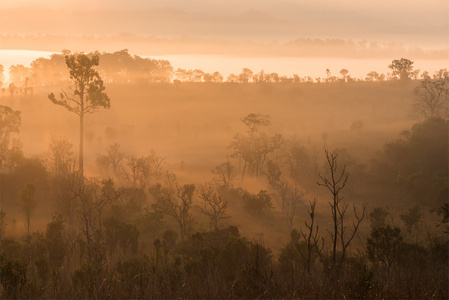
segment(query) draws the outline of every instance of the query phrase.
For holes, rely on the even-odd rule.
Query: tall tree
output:
[[[74,84],[74,88],[71,89],[71,93],[67,94],[63,89],[60,95],[60,99],[56,99],[56,97],[52,92],[48,97],[53,103],[64,107],[69,111],[74,113],[79,116],[80,124],[79,160],[79,172],[83,176],[83,138],[84,116],[96,112],[101,107],[110,108],[110,100],[107,94],[104,92],[105,88],[98,72],[93,68],[99,65],[99,56],[95,55],[90,58],[83,53],[68,53],[65,57],[66,64],[69,69],[70,77]]]

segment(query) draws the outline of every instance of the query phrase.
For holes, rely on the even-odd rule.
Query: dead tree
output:
[[[219,222],[222,220],[229,218],[230,217],[226,214],[226,210],[228,206],[228,202],[222,198],[222,196],[218,194],[211,182],[200,187],[198,195],[200,199],[200,209],[210,220],[210,224],[215,230],[219,229]]]
[[[341,254],[339,258],[339,266],[343,263],[345,259],[347,249],[359,228],[361,223],[364,218],[366,206],[365,203],[362,207],[362,213],[359,217],[359,215],[354,204],[354,215],[356,220],[352,224],[353,230],[349,233],[345,224],[346,216],[348,205],[342,203],[343,198],[342,191],[345,188],[349,178],[349,174],[346,170],[346,164],[341,171],[339,170],[337,160],[338,154],[329,153],[326,149],[325,152],[330,173],[328,177],[326,177],[319,175],[321,182],[317,182],[318,185],[327,188],[332,195],[332,202],[328,202],[331,208],[332,222],[333,227],[332,231],[328,231],[332,240],[332,261],[331,266],[333,270],[337,264],[337,250],[338,244],[340,244],[340,248]]]
[[[319,242],[319,235],[318,237],[319,226],[315,224],[315,214],[317,199],[316,201],[315,197],[313,202],[309,201],[310,209],[308,209],[308,213],[310,217],[310,224],[306,221],[304,222],[307,229],[305,233],[301,228],[300,233],[304,239],[306,243],[307,249],[307,253],[305,254],[300,251],[299,252],[302,257],[306,262],[306,266],[308,274],[310,275],[312,260],[313,253],[314,249],[318,254],[322,251],[323,246],[320,247]]]
[[[415,96],[413,107],[414,111],[419,119],[425,119],[446,116],[449,110],[448,106],[449,102],[449,73],[446,71],[439,76],[434,78],[433,80],[428,77],[423,80],[420,85],[415,88],[413,92]]]

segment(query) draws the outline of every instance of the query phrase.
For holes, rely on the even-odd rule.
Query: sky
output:
[[[367,40],[382,43],[396,43],[428,49],[439,49],[449,47],[449,0],[397,0],[381,1],[319,0],[310,1],[297,0],[122,0],[1,0],[0,5],[0,22],[1,34],[39,35],[88,35],[103,36],[130,33],[145,36],[155,36],[165,38],[188,37],[237,41],[285,42],[300,38],[349,39],[359,41]]]

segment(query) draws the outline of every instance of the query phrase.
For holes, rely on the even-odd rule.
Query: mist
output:
[[[315,3],[281,0],[274,5],[271,1],[190,1],[40,1],[3,2],[0,8],[2,32],[0,39],[0,289],[1,298],[125,299],[338,298],[448,298],[449,263],[448,190],[449,166],[449,95],[448,46],[444,28],[448,24],[441,1],[430,1],[427,6],[416,3],[373,1],[363,3],[319,1]]]

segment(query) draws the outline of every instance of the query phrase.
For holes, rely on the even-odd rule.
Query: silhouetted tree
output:
[[[64,138],[57,138],[53,137],[48,151],[47,158],[48,167],[50,171],[53,175],[58,176],[64,174],[70,170],[71,170],[72,166],[75,162],[72,149],[73,145]]]
[[[4,66],[0,64],[0,88],[2,88],[5,78],[4,73]]]
[[[289,232],[293,229],[293,223],[296,212],[297,207],[303,200],[304,193],[299,190],[297,186],[291,184],[286,181],[281,181],[277,186],[277,191],[279,195],[279,203],[281,207],[282,212],[286,218]]]
[[[389,224],[388,226],[373,228],[369,238],[367,240],[367,245],[366,250],[369,258],[373,263],[379,262],[383,264],[386,268],[388,274],[390,271],[390,269],[393,263],[397,262],[403,239],[400,229],[396,227],[392,228]]]
[[[239,73],[238,79],[240,83],[247,83],[251,80],[253,73],[250,69],[246,68],[245,67],[240,75]]]
[[[247,166],[252,163],[256,162],[257,151],[262,150],[262,148],[256,148],[256,140],[259,140],[256,136],[257,131],[260,126],[269,126],[270,124],[269,116],[267,115],[257,114],[251,113],[241,120],[248,128],[247,135],[237,134],[233,137],[233,140],[230,147],[234,149],[235,151],[232,156],[238,158],[243,161],[244,165],[243,165],[241,182],[243,182],[244,177]],[[260,166],[261,165],[257,164],[255,169],[260,170]],[[262,140],[260,141],[259,146],[263,146]],[[267,153],[264,151],[265,158]],[[276,138],[276,142],[277,140],[280,138]],[[268,147],[271,149],[272,147]]]
[[[199,188],[198,195],[200,199],[200,208],[203,213],[209,218],[211,227],[216,230],[219,229],[219,222],[222,220],[229,218],[229,217],[226,213],[228,202],[216,191],[214,186],[210,183],[206,183]]]
[[[11,143],[11,135],[15,133],[19,133],[20,129],[21,121],[20,111],[16,111],[7,106],[0,105],[0,171],[2,168],[4,162],[7,158]]]
[[[347,74],[350,72],[346,69],[341,69],[339,73],[340,73],[342,77],[341,80],[344,82],[348,81],[347,80]]]
[[[239,77],[236,75],[232,73],[229,75],[228,76],[226,81],[230,83],[237,83],[239,81]]]
[[[120,151],[120,147],[118,143],[109,146],[107,151],[107,155],[98,155],[97,158],[97,165],[107,168],[107,167],[111,166],[114,174],[117,174],[120,164],[125,157],[124,153]]]
[[[330,175],[326,177],[319,175],[321,182],[317,182],[318,185],[327,188],[332,195],[332,202],[328,202],[331,208],[333,230],[330,233],[332,241],[332,262],[331,267],[334,272],[337,265],[337,245],[340,244],[340,249],[341,253],[339,259],[338,265],[342,265],[346,257],[346,251],[358,230],[360,225],[364,218],[366,205],[362,205],[362,213],[360,217],[357,213],[355,205],[354,208],[354,215],[356,220],[353,224],[353,229],[352,233],[347,233],[347,228],[345,225],[347,207],[349,206],[342,203],[343,198],[342,191],[346,186],[349,179],[349,174],[346,170],[346,165],[344,165],[340,173],[338,166],[337,154],[329,153],[326,149],[325,152]]]
[[[45,236],[45,241],[48,253],[48,261],[50,269],[51,281],[51,288],[53,297],[57,298],[57,297],[61,298],[63,295],[59,294],[62,289],[59,283],[62,277],[64,276],[62,266],[63,268],[64,261],[68,254],[69,246],[68,241],[64,233],[64,221],[62,215],[54,214],[52,222],[48,223],[47,226]]]
[[[221,188],[225,190],[229,190],[232,186],[232,181],[235,176],[234,177],[233,170],[234,168],[228,159],[226,162],[219,165],[215,167],[215,169],[211,171],[215,175],[216,175],[213,180],[215,184],[216,184]]]
[[[366,75],[366,76],[365,80],[368,81],[374,81],[379,79],[379,75],[376,71],[372,71],[370,72]]]
[[[11,65],[9,71],[10,76],[10,80],[17,86],[23,86],[26,80],[27,77],[28,79],[31,75],[31,69],[20,64],[18,65]]]
[[[190,209],[192,206],[195,188],[195,185],[191,184],[176,187],[176,191],[174,191],[169,188],[164,188],[159,184],[158,184],[150,188],[150,193],[155,197],[157,204],[157,208],[165,214],[170,216],[175,219],[179,226],[181,241],[185,239],[188,232],[193,221],[193,219],[190,213]]]
[[[439,72],[434,79],[427,77],[414,89],[414,93],[415,97],[413,107],[414,110],[417,115],[418,119],[423,118],[446,117],[449,111],[449,72],[444,69]]]
[[[0,241],[1,241],[5,234],[7,225],[5,221],[6,215],[6,213],[2,210],[0,210]]]
[[[413,69],[413,62],[408,59],[402,58],[398,60],[393,60],[391,64],[387,67],[392,70],[392,75],[395,76],[399,76],[400,81],[401,80],[408,80],[410,79],[410,75]]]
[[[125,166],[122,170],[123,176],[128,183],[134,188],[144,189],[144,188],[148,187],[150,179],[151,173],[151,168],[150,161],[149,157],[138,157],[133,155],[126,156],[127,161]]]
[[[412,228],[417,225],[420,221],[422,217],[422,214],[420,210],[421,210],[419,206],[415,206],[411,208],[410,208],[407,213],[403,214],[400,215],[401,220],[403,221],[409,234],[412,232]]]
[[[101,107],[110,108],[110,100],[107,94],[104,92],[105,88],[99,74],[94,67],[99,65],[99,58],[96,54],[91,58],[82,53],[77,53],[73,54],[68,54],[64,57],[69,70],[70,76],[74,84],[74,89],[71,89],[72,94],[68,94],[63,90],[60,94],[59,101],[53,93],[49,94],[49,99],[55,104],[63,106],[69,111],[74,113],[79,116],[80,126],[79,159],[79,171],[82,177],[84,173],[83,169],[84,155],[83,157],[84,126],[84,118],[86,114],[91,114],[97,111]]]
[[[371,222],[371,224],[370,225],[372,229],[381,228],[379,227],[384,227],[387,225],[386,221],[386,217],[389,215],[388,211],[381,207],[375,207],[371,212],[369,215]]]
[[[30,233],[30,226],[31,218],[37,205],[37,203],[35,197],[35,186],[32,184],[28,184],[24,190],[22,191],[21,200],[21,206],[24,213],[27,227],[27,235],[31,234]]]

